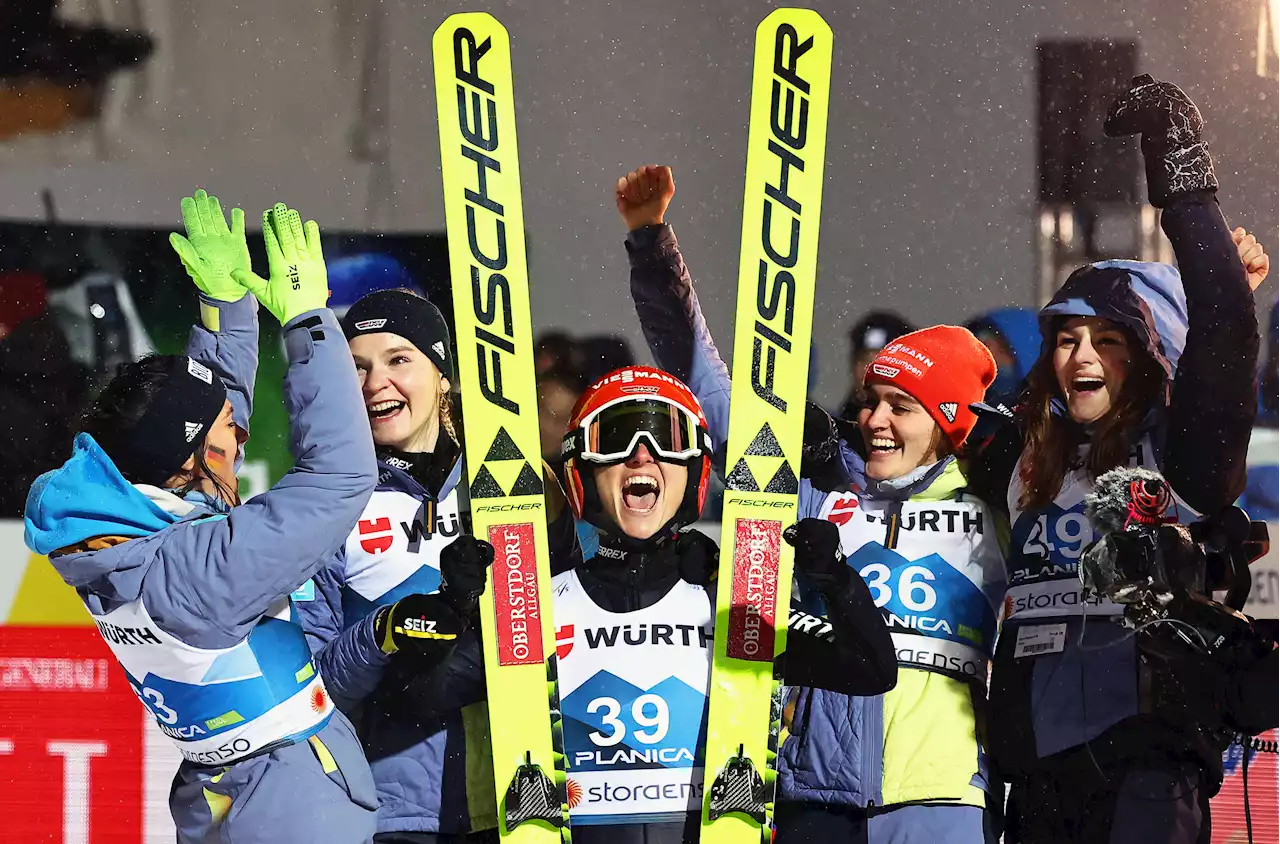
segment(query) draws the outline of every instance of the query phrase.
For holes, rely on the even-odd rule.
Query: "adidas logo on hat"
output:
[[[192,442],[193,440],[203,428],[203,423],[189,422],[185,422],[185,436],[188,443]]]
[[[958,403],[954,402],[944,402],[939,404],[939,409],[948,421],[954,423],[958,409]]]
[[[436,341],[431,345],[432,350],[436,352],[442,359],[445,355],[444,345],[442,341]]]

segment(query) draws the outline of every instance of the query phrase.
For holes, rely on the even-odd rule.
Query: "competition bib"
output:
[[[848,562],[867,583],[876,606],[881,609],[891,633],[900,666],[927,669],[958,678],[985,682],[987,665],[994,642],[998,604],[1004,590],[1004,570],[992,517],[977,499],[893,502],[859,499],[853,494],[834,494],[823,504],[823,516],[837,525]]]
[[[355,623],[378,607],[414,593],[429,594],[438,591],[440,585],[439,558],[443,548],[467,530],[458,503],[458,493],[455,489],[440,503],[420,500],[405,492],[394,490],[376,490],[347,542],[345,582],[342,595],[344,616],[348,625]]]
[[[1124,608],[1104,598],[1085,598],[1078,572],[1078,561],[1084,551],[1097,537],[1085,511],[1084,497],[1092,491],[1093,484],[1087,469],[1077,468],[1068,473],[1061,489],[1048,508],[1023,512],[1017,504],[1023,490],[1020,473],[1015,473],[1008,495],[1011,518],[1011,539],[1008,558],[1009,586],[1002,612],[1003,618],[1044,618],[1068,616],[1119,616]],[[1142,437],[1130,457],[1130,465],[1158,470],[1149,437]]]
[[[160,629],[139,599],[93,619],[127,674],[130,685],[162,731],[189,762],[208,766],[228,764],[283,742],[300,740],[317,732],[330,717],[334,708],[319,674],[315,670],[302,628],[288,620],[292,609],[284,598],[261,620],[245,640],[230,648],[208,650],[190,646]]]
[[[599,608],[584,591],[575,572],[567,572],[554,579],[556,635],[571,822],[578,825],[679,821],[700,810],[703,757],[699,739],[705,728],[713,626],[711,604],[704,589],[679,581],[661,601],[641,611],[615,614]]]

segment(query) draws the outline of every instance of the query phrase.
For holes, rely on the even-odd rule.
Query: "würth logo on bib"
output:
[[[736,526],[732,589],[726,648],[727,657],[752,661],[771,662],[774,657],[775,612],[777,600],[781,522],[772,520],[738,519]]]
[[[496,551],[493,567],[494,602],[499,664],[503,666],[537,664],[543,661],[543,653],[534,527],[531,522],[489,527],[488,540]]]

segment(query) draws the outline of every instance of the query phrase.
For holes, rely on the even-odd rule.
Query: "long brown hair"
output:
[[[1040,509],[1048,506],[1058,493],[1068,472],[1075,467],[1079,447],[1086,439],[1085,427],[1074,421],[1064,412],[1054,413],[1053,400],[1062,398],[1054,369],[1053,357],[1060,321],[1049,335],[1049,339],[1029,374],[1020,405],[1025,424],[1024,445],[1018,474],[1023,486],[1018,506],[1023,510]],[[1152,406],[1166,394],[1166,376],[1164,370],[1136,341],[1129,328],[1124,330],[1132,356],[1132,364],[1117,399],[1087,434],[1091,443],[1083,463],[1092,478],[1127,462],[1135,432]]]

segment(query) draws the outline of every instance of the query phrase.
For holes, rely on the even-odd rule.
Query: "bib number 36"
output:
[[[927,612],[937,604],[937,592],[929,582],[936,579],[936,575],[925,566],[913,565],[904,567],[898,574],[896,585],[891,583],[892,571],[885,563],[873,563],[866,566],[859,572],[872,592],[875,606],[881,608],[887,605],[893,598],[896,591],[899,602],[908,610],[914,612]]]

